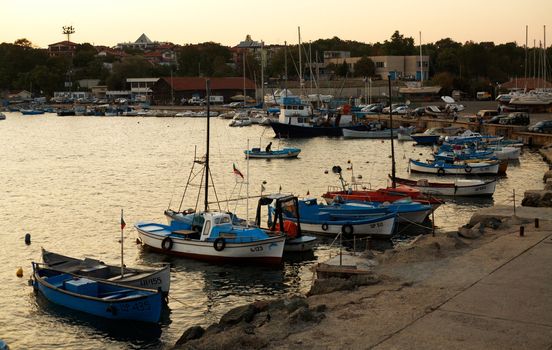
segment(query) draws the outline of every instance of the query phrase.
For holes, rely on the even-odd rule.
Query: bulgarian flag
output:
[[[123,217],[123,210],[121,210],[121,230],[123,230],[125,228],[126,224]]]
[[[233,173],[238,176],[239,176],[243,179],[244,177],[242,173],[237,169],[234,163],[233,164]]]

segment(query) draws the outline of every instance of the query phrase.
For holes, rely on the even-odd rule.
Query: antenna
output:
[[[62,27],[63,31],[63,34],[66,35],[67,35],[67,41],[70,41],[70,35],[75,33],[75,30],[73,26],[64,26]]]

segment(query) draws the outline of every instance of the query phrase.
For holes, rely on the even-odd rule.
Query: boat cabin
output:
[[[217,238],[220,234],[221,230],[230,232],[232,229],[232,219],[229,213],[215,212],[211,213],[206,211],[203,215],[204,221],[203,226],[201,232],[200,240],[203,241],[209,240],[209,238]],[[213,237],[215,232],[217,233],[217,237]]]
[[[313,118],[313,113],[312,106],[308,104],[303,103],[299,97],[284,97],[280,106],[279,122],[285,124],[289,124],[305,126],[312,126]]]

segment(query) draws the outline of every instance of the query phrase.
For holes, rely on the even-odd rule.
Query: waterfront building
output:
[[[152,103],[160,105],[180,104],[180,101],[190,99],[193,97],[204,99],[206,95],[205,77],[161,77],[152,87]],[[222,96],[225,102],[232,100],[232,97],[244,94],[244,87],[246,96],[255,96],[255,83],[249,79],[241,77],[214,77],[210,78],[211,84],[211,95],[216,96]]]
[[[416,55],[410,56],[368,56],[375,63],[375,75],[387,81],[389,75],[394,80],[398,79],[411,80],[420,80],[423,76],[423,80],[428,80],[429,74],[429,56],[423,56],[420,64],[420,56]],[[332,64],[339,65],[345,62],[349,68],[349,72],[354,73],[354,66],[362,57],[341,57],[339,58],[332,58],[324,59],[325,65]]]
[[[146,101],[150,102],[152,95],[152,87],[158,82],[160,78],[127,78],[126,81],[130,88],[131,96],[131,100],[136,101],[142,101],[142,102]]]

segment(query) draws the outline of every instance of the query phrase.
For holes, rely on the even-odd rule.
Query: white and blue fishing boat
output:
[[[397,215],[394,213],[374,217],[364,218],[351,218],[335,216],[328,212],[316,211],[301,213],[301,226],[304,231],[312,232],[322,234],[329,234],[334,235],[342,233],[348,235],[391,236],[394,232]],[[296,223],[297,219],[291,216],[284,215],[285,219]]]
[[[302,149],[296,148],[285,148],[277,150],[264,151],[259,148],[253,148],[250,150],[245,150],[244,153],[247,158],[275,159],[284,158],[297,158]]]
[[[395,178],[396,182],[418,190],[425,194],[431,195],[456,197],[460,196],[479,197],[492,197],[495,191],[497,179],[485,180],[471,179],[456,179],[452,182],[431,182],[427,179],[421,179],[415,180],[409,179]]]
[[[441,175],[447,175],[451,174],[456,175],[498,175],[500,168],[500,161],[489,161],[471,162],[455,163],[451,164],[441,160],[430,162],[423,162],[410,159],[409,164],[410,171],[413,172],[427,173]]]
[[[22,114],[23,115],[40,115],[45,113],[44,110],[38,109],[21,109],[19,110]]]
[[[343,108],[342,113],[329,113],[323,116],[315,116],[311,105],[303,102],[299,97],[283,97],[283,102],[280,106],[280,112],[278,121],[271,120],[270,124],[276,136],[290,138],[304,138],[322,136],[326,136],[337,137],[342,136],[342,129],[345,127],[353,127],[353,117],[350,113],[350,107]]]
[[[333,217],[350,218],[363,218],[376,217],[392,213],[397,213],[397,222],[402,223],[423,223],[432,211],[432,206],[428,204],[423,204],[414,202],[410,199],[402,199],[391,203],[367,202],[343,201],[338,195],[332,203],[326,205],[317,203],[316,199],[307,199],[300,202],[300,211],[312,211],[312,207],[318,207],[317,211],[330,213]]]
[[[450,144],[463,144],[473,142],[496,142],[502,140],[504,137],[500,136],[483,135],[477,132],[470,130],[466,130],[465,132],[459,135],[453,136],[448,136],[444,137],[444,142]]]
[[[210,180],[209,160],[210,104],[207,102],[207,122],[206,153],[204,158],[200,159],[195,158],[186,189],[190,183],[190,179],[198,175],[193,173],[195,164],[203,165],[200,178],[204,180],[204,211],[188,210],[183,211],[167,209],[164,214],[169,220],[169,225],[153,222],[139,222],[134,225],[142,244],[153,251],[195,259],[217,262],[277,264],[281,262],[286,238],[285,234],[269,234],[260,228],[248,226],[247,219],[245,224],[238,223],[234,215],[220,210],[216,211],[209,208],[209,188],[214,186]],[[209,79],[206,83],[207,101],[210,95]],[[185,190],[182,198],[181,205],[186,194]]]
[[[173,219],[169,225],[152,222],[139,222],[134,225],[142,243],[153,251],[195,259],[214,262],[277,264],[281,262],[286,238],[284,234],[269,234],[257,227],[250,227],[234,224],[229,213],[206,211],[198,214],[198,221],[193,225]]]
[[[96,280],[104,280],[109,282],[143,288],[156,290],[160,289],[167,296],[170,289],[170,264],[166,264],[162,267],[157,269],[143,269],[129,268],[124,266],[122,271],[120,266],[104,264],[104,262],[91,258],[80,259],[67,256],[48,251],[42,248],[42,258],[45,265],[50,268],[84,277],[94,278]]]
[[[43,267],[39,264],[33,262],[33,287],[52,303],[93,315],[113,320],[138,321],[152,323],[159,323],[163,302],[163,295],[161,291],[157,291],[112,283],[79,276],[61,271]]]

